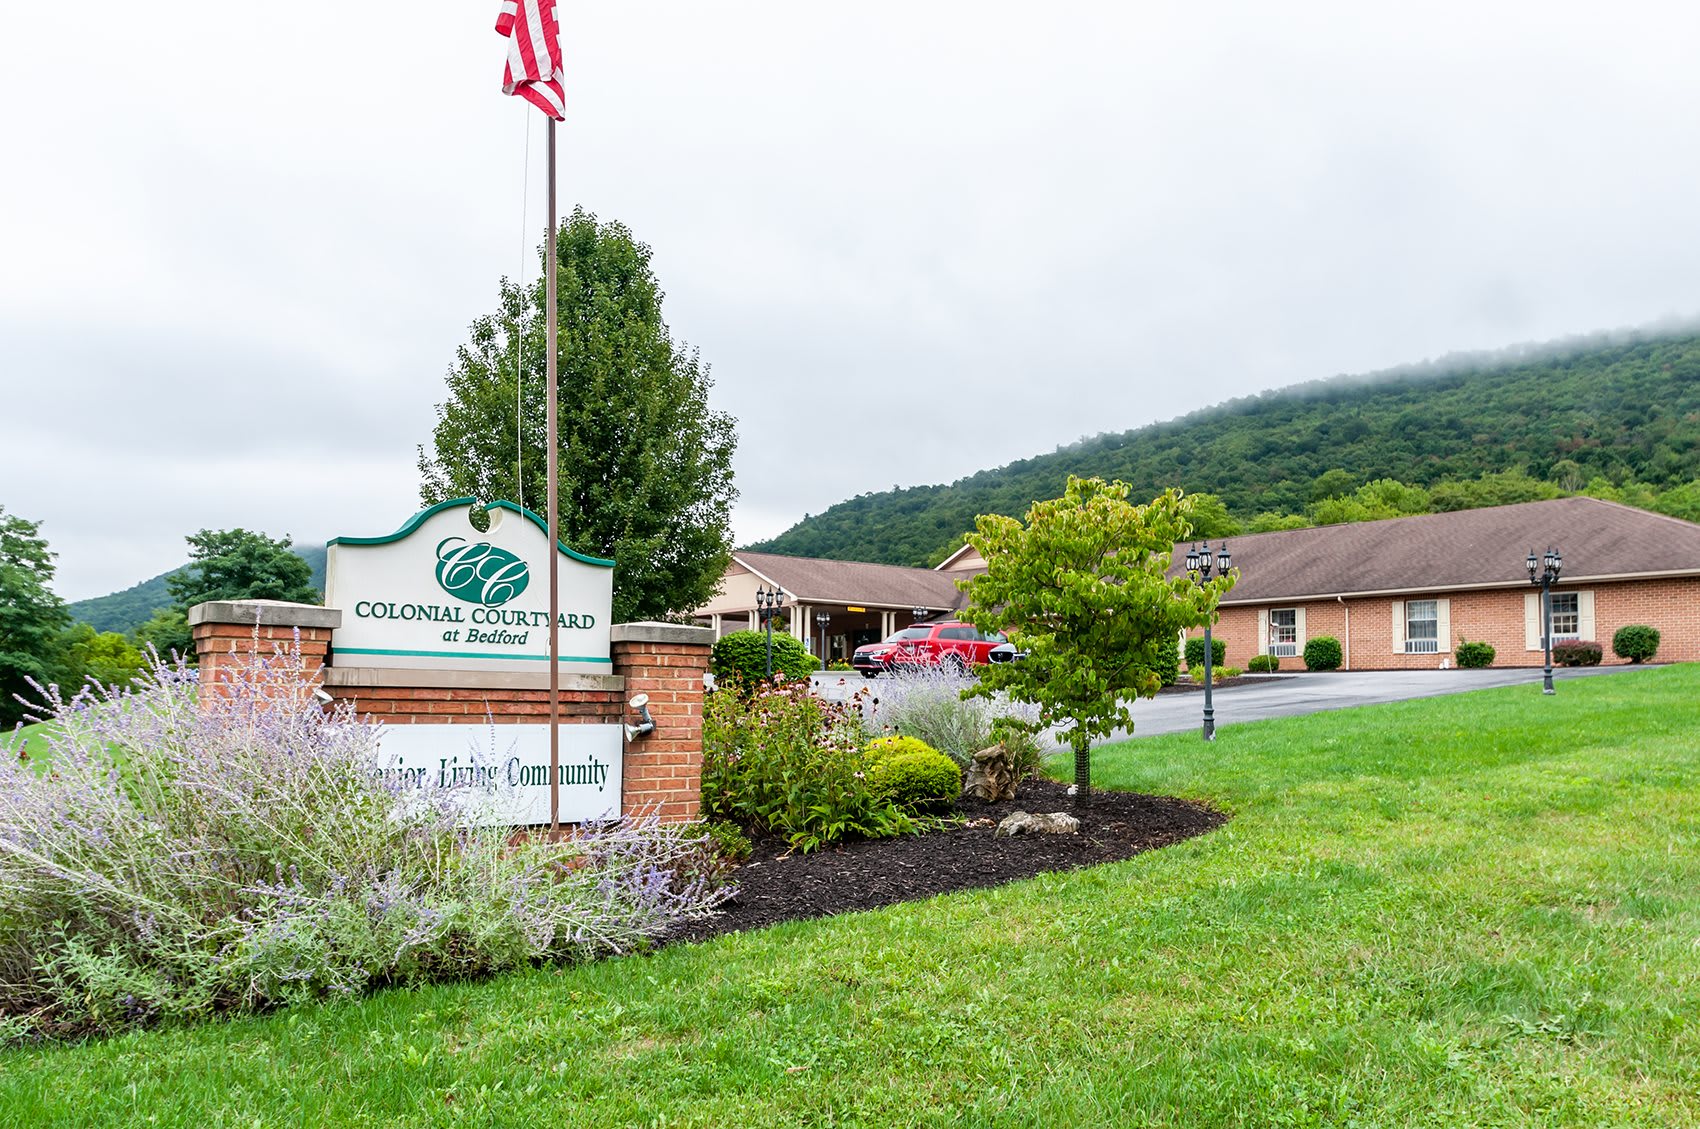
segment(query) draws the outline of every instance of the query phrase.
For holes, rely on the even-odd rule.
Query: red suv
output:
[[[883,656],[885,669],[897,672],[935,667],[964,675],[975,666],[990,662],[990,650],[1006,642],[1003,634],[982,632],[970,624],[953,621],[917,624],[896,633],[885,642],[890,648]]]

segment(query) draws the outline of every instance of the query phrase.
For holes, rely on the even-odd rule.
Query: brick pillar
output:
[[[627,697],[646,692],[656,730],[627,743],[624,765],[623,806],[628,816],[655,809],[664,821],[697,819],[700,805],[704,680],[711,654],[713,631],[707,628],[663,623],[642,622],[614,626],[611,630],[613,672],[624,677]]]
[[[301,693],[309,693],[318,687],[329,650],[331,632],[339,625],[343,614],[337,609],[272,600],[216,601],[195,605],[187,612],[197,653],[203,696],[244,677],[256,659],[273,659],[292,650],[299,632],[299,660]]]

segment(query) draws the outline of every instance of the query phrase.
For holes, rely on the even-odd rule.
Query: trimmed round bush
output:
[[[900,808],[911,810],[945,807],[955,801],[962,789],[962,772],[956,763],[942,753],[930,750],[893,755],[872,765],[870,776],[874,789]]]
[[[1303,656],[1307,669],[1313,671],[1329,671],[1336,670],[1341,666],[1343,659],[1342,648],[1338,639],[1331,636],[1318,636],[1307,641],[1304,648]]]
[[[865,746],[864,755],[870,765],[878,764],[898,756],[922,753],[938,753],[939,751],[921,739],[910,736],[890,735],[873,739]]]
[[[1551,650],[1553,662],[1566,666],[1590,666],[1599,664],[1603,657],[1603,647],[1596,641],[1566,641],[1553,643]]]
[[[1187,638],[1185,646],[1185,662],[1189,672],[1202,671],[1204,663],[1204,641],[1202,636]],[[1213,667],[1221,667],[1225,665],[1225,641],[1214,637],[1211,641],[1211,659]]]
[[[1496,648],[1485,642],[1468,642],[1461,639],[1454,653],[1455,660],[1458,667],[1466,669],[1477,669],[1489,667],[1497,656]]]
[[[1615,655],[1636,664],[1649,660],[1656,654],[1661,639],[1660,632],[1651,626],[1637,624],[1620,627],[1613,635],[1612,648]]]
[[[713,644],[711,668],[717,680],[757,682],[765,678],[766,662],[766,633],[757,631],[746,630],[730,633]],[[820,668],[819,660],[809,653],[800,641],[787,634],[775,633],[772,640],[774,674],[789,679],[803,678]]]
[[[1279,670],[1280,660],[1278,656],[1265,654],[1253,655],[1248,664],[1247,670],[1253,673],[1272,673]]]

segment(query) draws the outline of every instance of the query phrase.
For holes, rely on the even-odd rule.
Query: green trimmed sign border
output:
[[[339,537],[330,539],[326,545],[351,545],[370,546],[388,544],[404,539],[414,532],[428,519],[439,512],[456,507],[473,508],[482,505],[488,510],[503,510],[518,514],[538,527],[548,537],[548,523],[537,514],[514,503],[503,500],[482,504],[474,497],[463,497],[438,503],[416,514],[393,534],[375,537]],[[576,560],[589,565],[612,568],[616,562],[611,559],[598,558],[577,552],[563,543],[556,542],[559,551]]]

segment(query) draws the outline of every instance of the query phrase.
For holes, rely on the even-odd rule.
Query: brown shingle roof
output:
[[[883,564],[794,557],[760,552],[735,552],[733,558],[752,571],[771,580],[801,601],[840,604],[860,604],[892,608],[928,607],[934,609],[952,609],[959,606],[962,598],[953,581],[962,574],[943,574],[930,570]]]
[[[1292,598],[1529,584],[1524,560],[1531,549],[1540,557],[1550,545],[1564,556],[1561,582],[1653,574],[1700,573],[1700,525],[1585,496],[1489,508],[1227,538],[1233,566],[1241,571],[1241,580],[1223,604],[1259,603]],[[1176,547],[1174,571],[1182,569],[1188,544]]]

